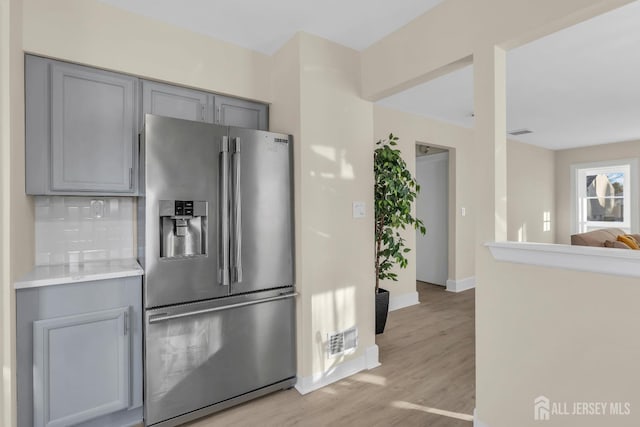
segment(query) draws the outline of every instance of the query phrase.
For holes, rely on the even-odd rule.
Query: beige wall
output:
[[[10,354],[13,350],[7,338],[11,330],[6,323],[6,315],[9,305],[5,302],[9,294],[10,281],[9,258],[10,242],[6,234],[9,230],[10,208],[9,198],[10,194],[10,163],[9,159],[10,153],[10,97],[7,95],[10,89],[10,21],[10,2],[2,1],[0,5],[0,317],[1,321],[0,332],[0,377],[0,424],[10,424],[6,417],[11,415],[11,411],[7,409],[11,407],[10,397],[12,393],[11,385],[7,383],[7,377],[4,373],[7,366],[11,373],[12,365],[10,358]]]
[[[24,50],[28,52],[183,85],[263,101],[270,101],[270,60],[268,56],[128,12],[94,0],[24,0]]]
[[[362,57],[363,81],[363,96],[367,99],[376,100],[429,79],[441,73],[448,66],[454,68],[458,65],[468,63],[470,56],[476,54],[479,45],[489,46],[496,44],[508,48],[527,42],[610,9],[630,2],[632,0],[542,0],[534,2],[527,0],[447,0],[420,17],[366,49]]]
[[[557,228],[556,237],[557,243],[570,244],[571,226],[571,209],[570,168],[571,164],[587,163],[601,161],[625,159],[638,159],[640,156],[640,141],[631,141],[629,142],[624,142],[556,151],[555,155],[556,159],[555,173],[557,178],[556,197],[557,217]],[[636,177],[636,189],[640,183]],[[636,229],[632,232],[638,232]]]
[[[631,427],[640,425],[640,397],[638,361],[640,357],[640,342],[637,331],[640,315],[637,305],[640,295],[637,278],[626,278],[497,262],[493,262],[490,275],[485,277],[482,297],[491,303],[491,313],[483,310],[477,339],[490,347],[478,364],[486,377],[478,386],[480,419],[489,427],[534,426],[600,427],[604,426]],[[614,417],[598,416],[552,416],[550,421],[541,422],[533,420],[533,400],[541,394],[556,402],[566,401],[570,411],[574,401],[631,402],[631,415]]]
[[[295,158],[300,164],[296,182],[300,187],[299,239],[298,258],[302,266],[298,279],[303,307],[309,307],[307,323],[303,322],[302,343],[305,353],[299,371],[303,376],[327,374],[333,366],[343,361],[363,356],[363,351],[374,344],[374,322],[373,217],[373,163],[372,152],[373,130],[373,108],[371,103],[361,99],[359,91],[360,76],[359,55],[354,51],[303,32],[299,37],[300,61],[300,156]],[[328,359],[326,353],[326,335],[352,326],[358,326],[360,335],[358,352],[344,358]],[[365,201],[367,209],[365,219],[352,219],[352,201]]]
[[[399,147],[411,172],[415,176],[415,143],[418,142],[450,149],[450,179],[449,183],[450,203],[449,244],[450,251],[449,260],[449,279],[454,280],[466,279],[475,275],[474,259],[475,233],[475,225],[473,195],[475,180],[473,173],[473,130],[397,111],[376,105],[374,109],[374,132],[376,140],[387,137],[390,132],[399,137]],[[386,282],[382,285],[390,291],[392,297],[416,291],[415,241],[416,237],[414,230],[408,230],[403,233],[407,246],[412,249],[407,255],[409,261],[407,269],[398,269],[398,283]],[[461,216],[461,207],[466,207],[466,216]]]
[[[554,243],[556,218],[555,211],[555,191],[556,187],[555,172],[555,155],[554,151],[515,141],[509,140],[507,144],[507,240],[514,241],[549,243]],[[549,213],[551,221],[549,230],[545,231],[544,225],[545,213]]]
[[[300,180],[302,175],[302,143],[300,125],[301,111],[300,83],[301,73],[300,50],[300,35],[297,34],[275,53],[272,59],[272,104],[269,111],[270,129],[274,131],[293,134],[294,175],[294,189],[295,257],[296,261],[295,280],[298,292],[302,295],[297,300],[296,308],[297,324],[296,334],[297,344],[298,375],[302,376],[303,372],[309,371],[310,352],[305,348],[307,341],[304,335],[310,328],[310,298],[304,298],[306,293],[302,284],[302,273],[305,268],[305,260],[302,254],[301,234],[302,226],[302,202],[303,194]]]
[[[294,154],[296,217],[296,282],[300,296],[298,300],[298,377],[323,377],[337,364],[363,356],[365,349],[374,345],[373,324],[374,278],[372,253],[373,249],[373,180],[372,145],[373,113],[371,103],[362,100],[359,95],[360,70],[358,53],[311,35],[299,33],[277,52],[273,59],[272,107],[270,111],[271,129],[291,132],[294,136]],[[358,325],[360,335],[358,351],[343,358],[328,359],[326,353],[327,334],[347,328]],[[352,201],[365,201],[368,215],[363,219],[352,219]]]
[[[2,176],[0,217],[2,222],[0,226],[2,245],[0,252],[1,261],[0,302],[1,317],[0,326],[0,341],[2,368],[2,387],[0,406],[0,424],[10,426],[15,424],[15,296],[11,284],[13,280],[27,271],[33,263],[34,243],[34,232],[33,227],[34,215],[32,202],[24,193],[24,102],[23,91],[24,79],[21,24],[22,20],[22,3],[17,0],[2,1],[2,10],[0,14],[1,44],[0,63],[0,135],[1,151],[0,166]]]
[[[433,77],[430,73],[439,73],[438,69],[472,55],[471,40],[468,36],[473,23],[471,0],[447,0],[399,30],[382,39],[364,51],[362,57],[363,78],[362,82],[363,94],[367,99],[377,100],[392,93],[412,86]]]

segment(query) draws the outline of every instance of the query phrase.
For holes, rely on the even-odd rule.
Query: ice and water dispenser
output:
[[[160,227],[161,238],[160,243],[160,258],[175,258],[204,255],[207,253],[207,217],[208,203],[204,201],[160,200],[159,205]]]

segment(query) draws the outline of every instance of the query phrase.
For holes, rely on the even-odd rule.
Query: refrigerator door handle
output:
[[[234,137],[232,160],[233,158],[233,176],[232,180],[233,196],[232,214],[233,228],[232,251],[233,249],[233,265],[232,263],[233,275],[232,280],[236,283],[242,283],[242,237],[241,192],[241,153],[240,151],[241,141],[239,137]]]
[[[219,183],[220,187],[219,196],[219,215],[220,219],[219,224],[219,263],[218,261],[219,268],[218,281],[221,286],[229,286],[230,283],[229,270],[229,207],[228,203],[229,197],[229,141],[227,136],[223,136],[221,141],[220,158],[220,163],[219,167],[220,175]]]
[[[296,292],[280,295],[273,297],[260,299],[239,303],[192,311],[174,314],[164,313],[153,315],[148,318],[148,323],[152,324],[153,323],[191,316],[226,310],[252,305],[296,297],[299,294]]]

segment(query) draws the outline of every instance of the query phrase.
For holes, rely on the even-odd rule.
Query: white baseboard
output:
[[[446,290],[450,292],[461,292],[470,289],[475,288],[476,280],[474,276],[458,280],[454,280],[448,279],[446,283]]]
[[[395,296],[391,295],[389,302],[389,311],[392,311],[419,304],[418,293],[419,292],[415,291]]]
[[[378,358],[378,346],[374,345],[367,348],[362,356],[342,363],[333,367],[327,372],[315,374],[307,377],[299,377],[295,386],[296,390],[302,395],[306,394],[353,375],[361,371],[374,368],[380,365]]]
[[[365,365],[367,370],[372,369],[382,365],[379,362],[379,347],[375,344],[365,349]]]
[[[477,412],[475,407],[473,415],[474,415],[473,427],[488,427],[488,425],[484,423],[477,418]]]

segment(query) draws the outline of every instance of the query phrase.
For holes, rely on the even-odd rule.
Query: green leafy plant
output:
[[[376,256],[375,260],[376,280],[375,288],[377,293],[379,286],[379,281],[386,279],[397,281],[397,274],[391,270],[396,264],[401,268],[407,268],[408,261],[405,255],[411,250],[405,246],[405,241],[401,236],[399,231],[410,226],[424,234],[426,229],[422,221],[411,215],[411,207],[420,190],[420,186],[407,168],[406,162],[402,159],[400,150],[392,147],[397,146],[398,137],[390,134],[388,139],[380,140],[376,143],[377,147],[374,153],[375,197],[374,201],[375,217],[375,248]]]

